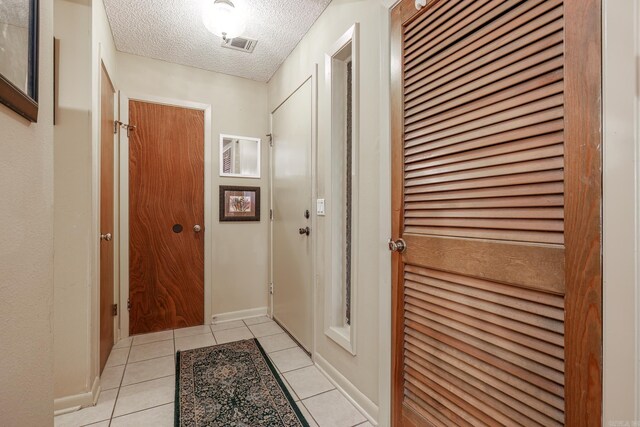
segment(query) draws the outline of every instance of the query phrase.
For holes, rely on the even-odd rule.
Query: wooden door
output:
[[[310,78],[272,114],[273,161],[272,165],[273,233],[273,316],[307,351],[311,351],[312,337],[312,324],[311,235],[299,233],[301,228],[311,227],[310,211],[311,207],[311,156],[312,134],[312,84]]]
[[[601,424],[602,382],[601,202],[600,65],[601,51],[600,0],[481,0],[475,1],[433,0],[418,13],[412,0],[404,0],[392,10],[393,238],[406,241],[406,251],[393,254],[393,425],[475,426],[514,425],[537,426],[585,426]]]
[[[129,135],[129,232],[130,334],[138,334],[204,324],[204,111],[138,101],[129,101],[129,123],[136,127]]]
[[[115,230],[114,229],[114,104],[115,90],[103,65],[101,71],[101,115],[100,140],[100,274],[100,373],[103,370],[114,344],[114,244],[113,239]]]

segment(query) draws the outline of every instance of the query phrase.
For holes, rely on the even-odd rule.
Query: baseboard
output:
[[[225,313],[217,314],[212,316],[212,323],[217,322],[224,322],[237,320],[249,318],[253,317],[266,316],[267,314],[267,307],[262,307],[258,308]]]
[[[100,383],[99,376],[95,378],[91,391],[65,397],[54,399],[54,416],[60,415],[76,411],[82,408],[95,405],[99,397],[100,391]]]
[[[378,412],[378,406],[366,396],[345,377],[326,360],[316,352],[314,359],[316,365],[328,378],[333,384],[356,408],[362,412],[371,424],[377,426]]]

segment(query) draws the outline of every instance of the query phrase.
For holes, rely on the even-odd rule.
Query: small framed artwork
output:
[[[248,221],[260,221],[260,187],[225,186],[220,186],[219,192],[220,218],[220,222]]]

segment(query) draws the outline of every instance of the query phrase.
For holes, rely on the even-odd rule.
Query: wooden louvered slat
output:
[[[407,202],[405,205],[406,215],[411,215],[411,210],[432,210],[436,212],[441,209],[445,210],[450,209],[456,210],[460,209],[497,208],[510,208],[515,209],[519,208],[534,207],[542,208],[552,206],[561,208],[564,204],[564,196],[553,195],[551,196],[510,197],[494,198],[487,198],[479,200],[469,200],[437,201]]]
[[[454,25],[449,26],[446,31],[440,32],[437,37],[432,37],[429,31],[433,31],[433,28],[425,28],[413,37],[406,39],[406,43],[404,55],[405,64],[412,65],[416,63],[423,62],[431,58],[449,50],[459,42],[468,39],[464,36],[472,36],[478,32],[473,30],[480,30],[496,17],[519,3],[519,0],[495,0],[487,4],[483,3],[479,3],[474,6],[482,7],[473,11],[465,16],[464,19],[454,20]],[[431,39],[431,43],[424,43],[421,39],[427,36]]]
[[[469,326],[478,326],[478,319],[482,319],[482,327],[485,331],[514,342],[540,351],[546,354],[559,359],[563,359],[562,336],[518,322],[481,310],[476,310],[463,304],[458,304],[447,299],[434,297],[424,301],[424,297],[431,294],[419,292],[409,288],[406,293],[407,297],[405,301],[409,305],[452,319]],[[549,343],[551,339],[555,343]],[[543,339],[537,337],[545,337]]]
[[[557,32],[562,30],[562,21],[552,19],[561,15],[561,11],[557,9],[544,16],[538,21],[534,21],[529,28],[522,27],[519,39],[515,34],[511,33],[484,46],[437,70],[432,66],[425,64],[418,64],[407,73],[411,76],[407,80],[405,88],[406,100],[412,99],[432,89],[469,74],[474,74],[485,65],[490,65],[494,69],[503,68],[521,59],[521,47],[530,44],[528,53],[536,53],[544,48],[552,46],[558,42]],[[531,28],[534,31],[528,32]]]
[[[514,130],[520,128],[539,124],[561,118],[563,115],[563,110],[560,106],[552,109],[536,113],[518,117],[513,119],[481,128],[440,139],[431,135],[425,136],[411,140],[407,140],[406,145],[407,150],[406,154],[409,155],[424,151],[427,149],[434,149],[474,140],[484,137]],[[411,148],[420,145],[425,145],[421,149],[411,150]]]
[[[532,373],[502,360],[489,353],[484,352],[438,333],[437,331],[427,329],[426,334],[414,329],[406,328],[406,339],[407,343],[418,347],[426,351],[430,348],[434,348],[456,360],[471,366],[497,381],[502,382],[529,395],[542,403],[547,404],[561,411],[564,406],[563,399],[563,389],[556,384],[537,376],[532,376]]]
[[[554,313],[554,309],[537,304],[504,296],[494,295],[490,292],[472,291],[451,284],[447,285],[432,279],[430,282],[424,283],[424,279],[409,280],[416,275],[407,275],[407,288],[427,295],[446,300],[456,299],[457,303],[472,307],[476,307],[484,311],[490,311],[494,310],[497,315],[510,316],[517,321],[539,329],[559,334],[563,333],[561,319],[556,318],[562,316],[561,312],[554,318],[548,318],[547,314]],[[515,306],[504,305],[511,302]]]
[[[417,114],[408,117],[405,122],[405,131],[411,131],[423,126],[428,126],[466,114],[482,108],[498,105],[502,102],[516,96],[548,86],[552,85],[562,80],[562,72],[557,70],[517,84],[480,99],[462,105],[450,107],[447,103],[438,107],[443,111],[438,111],[438,109],[429,109]]]
[[[556,144],[550,146],[535,148],[503,154],[499,152],[501,150],[495,150],[493,155],[483,156],[483,152],[467,153],[473,155],[470,160],[457,158],[458,162],[448,162],[444,164],[436,164],[439,162],[430,162],[426,161],[416,162],[409,164],[405,167],[407,179],[423,176],[429,176],[462,171],[482,169],[487,167],[512,164],[540,159],[546,159],[564,155],[563,144]]]
[[[510,86],[510,79],[519,82],[524,80],[528,76],[536,76],[562,67],[562,46],[554,46],[536,55],[526,57],[520,61],[504,68],[492,70],[485,76],[467,82],[461,85],[457,82],[453,82],[412,100],[405,104],[406,117],[458,97],[458,102],[462,101],[462,96],[469,95],[466,99],[473,100],[484,93],[491,94]]]
[[[469,335],[443,324],[433,320],[418,316],[412,313],[405,313],[405,323],[407,327],[418,331],[429,336],[431,331],[435,331],[449,338],[463,343],[473,348],[495,356],[499,359],[507,363],[520,367],[529,373],[528,380],[533,382],[533,373],[540,383],[544,382],[552,390],[564,383],[564,379],[562,372],[512,352],[501,347]]]
[[[456,368],[457,372],[462,372],[491,387],[510,396],[517,398],[520,402],[552,419],[559,421],[563,420],[562,401],[558,397],[548,393],[543,393],[526,382],[521,381],[510,375],[506,375],[503,371],[494,369],[482,362],[470,356],[458,352],[454,349],[440,344],[425,336],[420,341],[409,334],[407,338],[406,349],[425,359],[434,360],[438,359],[451,366]]]
[[[405,217],[409,218],[413,217],[422,218],[526,218],[563,219],[564,210],[561,208],[528,208],[521,209],[513,208],[481,209],[461,209],[447,210],[443,209],[431,210],[425,210],[421,209],[418,211],[407,210]]]
[[[433,100],[442,100],[450,99],[454,96],[459,96],[486,85],[493,83],[506,77],[550,60],[562,54],[562,47],[561,43],[562,33],[557,33],[527,47],[525,51],[519,51],[515,54],[502,58],[490,63],[485,67],[480,68],[480,71],[464,75],[455,72],[444,82],[429,84],[420,88],[420,94],[414,97],[412,92],[405,94],[407,98],[405,110],[409,110],[418,105]]]
[[[463,39],[468,35],[511,7],[517,4],[518,0],[478,0],[471,4],[467,4],[464,13],[459,13],[454,20],[450,20],[451,25],[441,25],[438,29],[442,31],[434,31],[428,28],[417,34],[413,40],[417,42],[413,44],[411,39],[406,39],[406,45],[405,64],[408,69],[415,60],[409,59],[418,57],[422,58],[431,56],[436,53],[444,50],[457,40]],[[419,39],[425,36],[429,32],[429,39],[426,43]],[[409,51],[413,46],[417,47],[416,51],[409,53]]]
[[[564,414],[560,411],[524,393],[517,389],[497,380],[493,377],[485,374],[473,367],[448,356],[444,353],[432,348],[430,352],[423,349],[429,347],[423,344],[423,348],[413,345],[408,341],[406,347],[406,357],[425,368],[435,370],[439,368],[451,375],[471,385],[481,392],[498,400],[510,408],[543,425],[554,425],[558,422],[563,422]],[[510,415],[511,419],[519,418],[518,414]],[[524,418],[520,418],[521,422],[530,422]],[[511,412],[508,408],[506,412]]]
[[[455,144],[439,148],[432,148],[428,145],[419,146],[406,150],[405,162],[409,163],[453,154],[465,151],[470,151],[502,144],[518,142],[525,143],[531,143],[538,140],[546,144],[550,138],[555,140],[550,143],[557,143],[558,139],[563,140],[563,136],[562,132],[563,124],[562,120],[555,120],[536,124],[478,138],[465,142],[459,142]]]
[[[481,51],[486,52],[502,46],[547,24],[562,15],[561,9],[548,13],[551,9],[556,8],[562,0],[547,1],[538,0],[526,2],[503,16],[500,21],[509,16],[520,13],[524,13],[523,17],[531,19],[527,24],[521,26],[512,21],[508,21],[503,25],[496,24],[488,26],[475,33],[475,37],[471,37],[464,41],[469,44],[460,43],[435,55],[428,59],[423,55],[415,61],[416,55],[406,56],[406,61],[412,61],[411,65],[421,63],[419,69],[406,78],[405,87],[413,84],[422,79],[438,75],[437,73],[446,67],[450,67],[454,63],[459,62],[465,64],[478,57],[476,52]],[[541,6],[533,7],[541,3]],[[429,79],[425,83],[433,80]]]
[[[468,19],[469,16],[475,14],[479,8],[486,8],[486,4],[490,2],[494,4],[505,0],[478,0],[471,4],[459,3],[441,15],[438,19],[434,21],[428,26],[423,28],[417,32],[409,31],[405,38],[405,53],[415,45],[420,47],[425,45],[424,35],[429,34],[429,45],[433,45],[439,40],[446,36],[446,34],[462,20]]]
[[[550,0],[529,0],[519,5],[479,30],[468,37],[429,58],[425,58],[423,54],[416,62],[423,62],[430,67],[435,65],[434,71],[438,66],[443,67],[458,59],[463,56],[475,51],[493,40],[511,32],[516,31],[522,24],[522,22],[528,22],[534,19],[540,15],[557,6],[560,0],[548,1]],[[410,60],[416,59],[415,56],[407,59]]]
[[[462,152],[449,149],[447,155],[435,156],[429,156],[432,152],[421,153],[421,155],[414,155],[406,159],[406,170],[410,170],[416,162],[420,161],[423,167],[432,167],[462,162],[469,160],[488,158],[495,156],[511,153],[520,152],[536,148],[559,144],[563,143],[563,134],[560,132],[555,132],[550,134],[519,140]]]
[[[431,371],[447,382],[459,389],[474,396],[501,415],[506,416],[508,420],[507,425],[513,424],[514,421],[522,425],[556,426],[560,425],[557,419],[553,419],[543,414],[497,389],[478,380],[467,372],[434,357],[408,344],[405,356],[407,365],[427,376]],[[560,414],[560,421],[563,421],[563,414]]]
[[[454,0],[450,1],[442,1],[436,2],[431,6],[430,13],[426,15],[420,20],[416,20],[406,26],[404,31],[405,35],[404,39],[411,37],[424,28],[439,19],[454,7],[464,2],[464,0]]]
[[[484,117],[451,123],[450,128],[445,122],[444,126],[440,124],[432,127],[420,128],[411,132],[406,132],[405,136],[407,141],[410,141],[428,135],[428,139],[421,139],[421,142],[429,143],[428,142],[449,137],[458,134],[485,127],[494,124],[528,115],[532,115],[539,112],[552,109],[563,105],[563,96],[559,94],[503,111],[497,110],[488,114]],[[539,120],[542,122],[547,120]]]
[[[405,226],[405,232],[415,234],[456,237],[511,241],[518,242],[543,243],[554,244],[564,244],[564,240],[563,236],[556,233],[529,231],[494,229],[465,229],[450,227],[407,226]]]
[[[411,375],[420,380],[427,378],[439,386],[453,394],[464,402],[489,418],[491,425],[510,425],[513,421],[487,403],[487,399],[479,393],[473,391],[470,386],[453,381],[441,370],[437,369],[432,370],[428,370],[414,362],[409,357],[405,357],[405,369],[408,375]]]
[[[561,170],[563,166],[563,159],[561,156],[545,158],[512,164],[499,165],[478,169],[440,174],[428,177],[427,172],[421,171],[406,173],[406,185],[409,186],[449,183],[459,181],[476,180],[482,178],[486,178],[508,176],[507,180],[512,179],[506,185],[510,184],[514,185],[526,182],[515,178],[515,174],[524,178],[525,173],[545,171]],[[497,179],[496,185],[501,185]]]
[[[442,130],[493,114],[531,103],[542,99],[552,95],[561,94],[563,89],[562,83],[557,82],[541,87],[537,85],[541,79],[536,79],[512,91],[510,95],[519,94],[516,96],[512,96],[504,100],[498,99],[505,93],[503,91],[491,97],[490,102],[484,101],[485,106],[469,105],[465,106],[471,111],[464,113],[459,110],[445,114],[438,115],[436,119],[432,120],[422,120],[405,127],[405,132],[409,134],[419,129],[424,129],[425,134],[431,133]],[[433,123],[437,119],[438,123]]]
[[[439,395],[422,384],[411,376],[406,375],[406,388],[411,393],[414,402],[421,401],[427,403],[426,408],[437,408],[437,411],[456,423],[455,426],[475,427],[481,425],[486,425],[463,410],[446,398]]]
[[[414,77],[426,76],[423,78],[417,79],[415,83],[407,86],[405,90],[405,100],[409,101],[419,96],[457,80],[464,82],[468,76],[479,77],[486,73],[483,69],[484,64],[488,70],[497,70],[508,66],[530,55],[555,45],[561,41],[561,36],[558,32],[562,30],[562,22],[554,21],[527,35],[492,51],[495,46],[490,45],[464,58],[466,63],[454,63],[435,73],[420,66],[416,67],[413,71],[417,73]],[[524,45],[530,45],[525,49],[519,49]],[[474,57],[478,59],[471,61]]]
[[[479,384],[463,374],[453,375],[447,368],[450,367],[438,360],[435,364],[423,359],[408,351],[405,355],[405,360],[406,366],[419,373],[424,376],[431,377],[438,383],[444,386],[448,386],[453,391],[457,391],[460,395],[496,420],[506,425],[510,425],[515,422],[522,425],[533,426],[555,426],[558,424],[547,417],[537,417],[544,418],[545,424],[541,424],[513,409],[502,401],[513,402],[508,396],[501,395],[497,391],[485,386],[484,390],[473,387]],[[535,415],[535,411],[529,411],[531,415]],[[465,379],[459,379],[460,375]]]
[[[483,412],[455,393],[449,388],[444,387],[440,384],[429,377],[423,376],[405,365],[406,380],[417,386],[421,390],[425,391],[429,394],[434,393],[440,399],[447,400],[455,408],[456,413],[460,414],[469,422],[476,426],[487,426],[498,427],[501,425]]]
[[[405,225],[410,226],[445,227],[454,227],[480,229],[494,229],[538,231],[563,231],[563,220],[557,220],[508,219],[498,218],[492,219],[478,218],[420,218],[410,217],[405,219]]]
[[[405,406],[410,408],[420,415],[414,415],[412,411],[408,411],[407,415],[411,420],[413,426],[422,424],[426,420],[432,425],[436,427],[448,427],[451,419],[447,420],[445,416],[424,400],[416,395],[411,390],[407,389],[405,395],[407,399],[404,403]],[[467,426],[468,424],[457,423],[458,426]]]
[[[454,182],[447,182],[433,185],[407,182],[406,194],[448,192],[444,194],[432,194],[430,200],[437,200],[478,197],[482,194],[487,197],[497,197],[518,196],[522,194],[545,194],[562,193],[564,187],[558,185],[551,187],[552,183],[556,181],[562,181],[563,172],[552,168],[532,172],[513,175],[471,179],[466,181]],[[458,190],[479,189],[474,192],[465,192]],[[550,188],[558,188],[558,191],[550,191]],[[485,193],[481,193],[482,189],[486,189]],[[492,187],[506,187],[504,188],[490,188]],[[521,185],[523,184],[536,184],[534,185]],[[464,194],[470,194],[465,197]]]
[[[521,67],[514,67],[500,73],[500,78],[486,84],[486,80],[478,83],[468,85],[449,93],[445,93],[430,100],[418,99],[410,105],[405,106],[405,120],[411,120],[413,116],[424,111],[429,111],[429,115],[440,113],[462,105],[482,99],[482,97],[494,94],[512,87],[512,86],[557,70],[562,67],[562,58],[555,58],[544,61],[544,55],[541,63],[533,65]]]

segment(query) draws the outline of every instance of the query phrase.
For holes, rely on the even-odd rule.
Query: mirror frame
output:
[[[219,169],[220,177],[238,178],[257,179],[261,179],[261,164],[262,158],[261,154],[262,146],[260,138],[240,136],[236,135],[224,134],[220,134],[219,153]],[[224,167],[223,158],[224,139],[237,139],[253,141],[257,142],[258,147],[257,164],[257,174],[253,175],[244,175],[240,174],[224,173],[223,168]]]
[[[29,15],[28,78],[27,93],[21,90],[0,73],[0,102],[25,118],[32,122],[37,122],[38,116],[38,85],[39,69],[38,65],[39,55],[39,0],[29,0]]]

